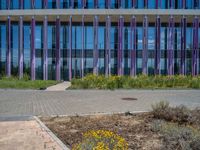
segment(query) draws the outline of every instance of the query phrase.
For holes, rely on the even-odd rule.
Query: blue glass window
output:
[[[43,0],[36,0],[35,3],[35,9],[42,9],[43,4]]]
[[[99,72],[100,74],[104,74],[105,72],[105,65],[104,61],[105,63],[104,58],[105,58],[104,55],[105,57],[104,51],[105,53],[104,49],[105,51],[105,27],[103,26],[99,26],[98,31],[98,43],[99,57]]]
[[[124,73],[125,75],[129,75],[130,73],[130,59],[129,55],[130,57],[131,43],[131,31],[130,27],[125,26],[123,31],[124,33],[123,43],[124,59]]]
[[[94,35],[93,26],[85,26],[85,71],[83,71],[87,74],[88,73],[92,73],[93,71],[93,53],[94,39]]]
[[[23,59],[24,57],[24,73],[30,75],[30,57],[31,53],[30,42],[31,41],[30,38],[31,37],[30,34],[31,30],[30,29],[30,25],[28,24],[24,24],[24,41],[27,41],[25,42],[24,43],[24,51],[23,55],[24,53]]]
[[[186,60],[186,72],[187,74],[191,74],[192,70],[191,68],[192,64],[192,57],[191,59],[192,53],[193,38],[193,33],[192,28],[190,24],[187,24],[186,35],[186,47],[187,53],[186,57],[187,55]],[[189,56],[191,57],[188,57]]]
[[[0,0],[0,10],[6,9],[7,8],[6,3],[7,5],[6,0]]]
[[[137,36],[136,34],[137,38],[137,50],[136,54],[137,58],[136,63],[137,63],[136,67],[137,65],[137,74],[141,74],[142,72],[142,56],[143,42],[143,27],[139,26],[137,26]]]
[[[19,9],[19,1],[17,0],[11,0],[11,9]]]
[[[168,0],[162,0],[161,3],[161,8],[163,9],[167,9],[168,7]]]
[[[179,27],[175,27],[175,32],[174,47],[174,72],[175,74],[179,74],[180,66],[180,57],[179,53],[180,55],[181,45],[181,28]]]
[[[56,65],[55,60],[56,62],[55,56],[55,52],[56,38],[55,29],[55,25],[50,24],[49,26],[48,24],[48,79],[51,80],[55,80],[56,69]]]
[[[31,0],[24,0],[24,9],[31,9]]]
[[[147,63],[148,69],[148,74],[153,75],[154,73],[154,60],[155,62],[153,55],[154,57],[155,47],[155,27],[151,26],[152,27],[148,27],[148,65]]]
[[[132,0],[122,0],[122,4],[121,2],[122,5],[122,8],[132,8]]]
[[[106,0],[101,0],[99,1],[98,2],[98,7],[101,8],[105,8],[106,6]]]
[[[54,8],[56,8],[56,0],[48,0],[48,7],[49,9]]]
[[[36,60],[35,58],[36,62],[35,70],[36,72],[36,79],[41,79],[39,80],[43,79],[43,55],[42,40],[43,39],[42,36],[43,36],[42,33],[43,33],[42,29],[42,25],[36,25],[35,32],[35,44],[36,56]]]
[[[186,0],[186,9],[192,9],[193,4],[192,0]]]
[[[86,8],[94,8],[94,0],[86,0]]]
[[[137,0],[137,8],[142,9],[144,8],[144,0]]]
[[[60,0],[60,8],[69,8],[70,6],[70,0]]]
[[[61,79],[67,81],[65,80],[69,80],[68,71],[68,63],[69,59],[67,58],[68,54],[67,54],[69,47],[69,39],[68,32],[69,34],[69,29],[67,25],[61,25],[60,34],[60,40],[61,56]]]
[[[197,9],[200,7],[198,6],[200,2],[199,0],[194,0],[193,4],[193,8],[196,9]]]
[[[81,66],[80,68],[81,61],[80,57],[81,55],[82,43],[81,45],[82,37],[82,30],[81,26],[75,25],[73,26],[72,27],[72,77],[75,78],[80,77],[81,73]]]
[[[111,7],[112,9],[117,8],[118,8],[118,0],[111,0]]]
[[[160,38],[161,42],[161,57],[160,64],[161,74],[167,74],[167,58],[166,54],[167,46],[167,27],[163,25],[162,24],[161,31],[161,40]]]
[[[148,0],[148,8],[151,9],[155,9],[156,7],[156,0]]]
[[[118,30],[116,25],[114,25],[116,26],[112,25],[110,33],[110,40],[111,56],[111,74],[116,75],[117,73],[117,57],[118,41]]]
[[[82,4],[81,0],[74,0],[74,8],[82,8]]]
[[[7,24],[3,23],[1,24],[0,25],[0,76],[4,75],[5,74],[6,62],[6,37],[5,39],[6,35],[6,25]]]
[[[182,0],[175,0],[175,4],[173,5],[175,5],[175,9],[182,9]]]
[[[16,24],[12,24],[11,27],[11,71],[12,75],[17,76],[18,72],[18,49],[19,45],[18,38],[18,32],[19,34],[18,29],[18,25]]]

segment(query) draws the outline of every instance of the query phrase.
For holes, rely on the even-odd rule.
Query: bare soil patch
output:
[[[105,115],[85,116],[63,117],[57,117],[49,118],[51,117],[41,118],[41,119],[52,131],[53,132],[67,145],[71,147],[75,144],[81,142],[82,138],[82,134],[90,130],[108,130],[116,133],[125,138],[129,145],[129,149],[140,150],[153,150],[160,149],[161,143],[161,139],[160,135],[152,131],[151,126],[151,124],[153,120],[153,116],[149,113],[141,113],[143,114],[124,115],[126,114],[110,115]]]

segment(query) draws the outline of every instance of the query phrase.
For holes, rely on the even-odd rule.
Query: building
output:
[[[111,75],[127,75],[134,76],[138,74],[146,74],[150,75],[159,74],[171,75],[178,74],[197,76],[200,72],[199,50],[200,48],[200,28],[199,24],[200,10],[200,0],[0,0],[0,73],[8,76],[12,75],[22,77],[24,73],[30,75],[32,80],[38,79],[51,80],[70,80],[75,77],[82,77],[89,73]]]

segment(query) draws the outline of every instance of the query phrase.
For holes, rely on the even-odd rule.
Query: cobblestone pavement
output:
[[[37,121],[32,119],[30,120],[13,120],[14,117],[12,117],[11,120],[7,121],[3,120],[3,122],[0,117],[0,130],[1,128],[0,132],[0,149],[3,150],[61,150],[63,149],[49,134]]]
[[[13,116],[20,115],[18,116],[31,115],[47,116],[50,115],[72,115],[79,114],[102,113],[112,113],[116,112],[137,111],[147,111],[151,109],[151,104],[162,100],[169,101],[171,105],[180,105],[182,104],[192,108],[200,106],[200,90],[117,90],[113,91],[95,90],[72,90],[52,92],[53,91],[48,91],[12,90],[0,90],[0,116]],[[137,98],[138,100],[131,101],[125,100],[121,100],[124,98]]]

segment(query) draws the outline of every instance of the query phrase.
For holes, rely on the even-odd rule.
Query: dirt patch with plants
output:
[[[83,116],[61,117],[46,117],[41,119],[64,143],[72,148],[79,143],[84,140],[83,135],[89,131],[95,131],[99,130],[110,131],[116,134],[125,139],[128,144],[128,149],[138,150],[142,150],[146,149],[151,150],[169,150],[173,149],[180,150],[200,150],[200,109],[190,110],[183,106],[175,107],[170,107],[167,102],[160,102],[160,103],[153,105],[153,111],[148,113],[132,114],[128,112],[123,114],[105,115]],[[91,144],[90,146],[78,149],[92,149]],[[107,148],[112,149],[111,146]]]

